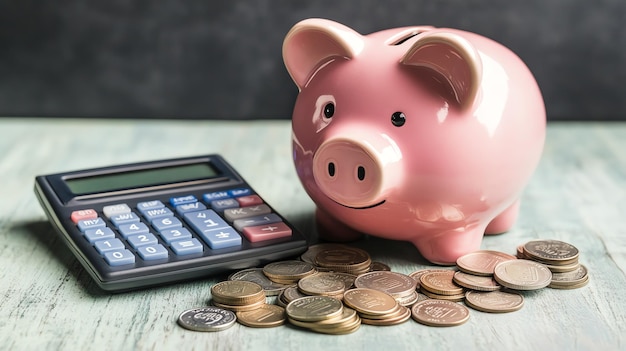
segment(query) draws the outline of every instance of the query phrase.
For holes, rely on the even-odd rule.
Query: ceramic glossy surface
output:
[[[317,206],[318,232],[326,239],[341,241],[352,239],[363,233],[386,238],[412,242],[427,260],[441,264],[453,264],[459,256],[479,249],[483,235],[505,232],[515,223],[519,207],[519,197],[537,165],[544,145],[546,121],[544,103],[535,79],[524,63],[510,50],[494,41],[476,34],[453,29],[421,26],[390,29],[364,36],[341,24],[325,19],[309,19],[296,24],[286,36],[283,46],[283,56],[286,67],[300,91],[295,104],[292,121],[294,162],[302,184]]]

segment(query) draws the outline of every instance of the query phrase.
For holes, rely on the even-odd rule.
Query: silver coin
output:
[[[236,315],[231,311],[215,307],[204,307],[187,310],[181,313],[178,319],[178,324],[184,328],[189,330],[205,332],[211,332],[224,330],[233,326],[236,321]]]
[[[228,280],[248,281],[256,283],[260,285],[263,289],[267,297],[268,296],[275,296],[288,287],[293,285],[286,284],[282,284],[271,281],[263,272],[263,268],[252,268],[250,269],[245,269],[234,273],[229,276]]]
[[[536,262],[524,259],[517,259],[499,263],[494,270],[494,278],[499,284],[508,288],[516,290],[534,290],[543,288],[549,285],[552,279],[552,273],[548,268],[541,264]]]

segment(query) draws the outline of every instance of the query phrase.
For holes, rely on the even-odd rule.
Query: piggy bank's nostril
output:
[[[365,178],[365,168],[362,166],[358,166],[357,171],[357,176],[360,181],[363,181]]]
[[[330,177],[334,177],[336,172],[335,165],[333,162],[329,162],[328,165],[328,173]]]

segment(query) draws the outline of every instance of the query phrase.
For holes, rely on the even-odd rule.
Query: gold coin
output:
[[[469,306],[480,311],[492,313],[497,313],[512,312],[521,309],[524,303],[524,299],[521,294],[512,292],[494,291],[490,292],[468,291],[466,295],[465,303]]]
[[[380,326],[387,326],[400,324],[405,322],[411,318],[411,310],[406,307],[401,307],[395,315],[387,318],[381,319],[370,319],[361,317],[361,322],[364,324]]]
[[[548,268],[541,264],[530,260],[522,259],[500,262],[495,268],[494,275],[495,280],[501,285],[514,290],[534,290],[543,288],[549,285],[552,279],[552,273]]]
[[[263,267],[263,272],[270,280],[284,284],[290,282],[294,283],[303,278],[309,275],[316,273],[315,267],[311,264],[302,261],[294,260],[289,260],[285,261],[281,261],[270,263]]]
[[[279,306],[266,304],[258,308],[250,311],[241,311],[236,313],[237,321],[242,324],[250,327],[261,328],[265,328],[278,326],[284,324],[286,319],[285,309]]]
[[[285,308],[287,314],[290,318],[301,321],[312,322],[335,318],[341,315],[343,311],[343,305],[340,300],[326,296],[307,296],[291,301]]]
[[[416,289],[417,290],[419,290],[421,284],[420,280],[421,276],[427,273],[438,271],[447,271],[447,269],[422,269],[413,272],[408,275],[409,276],[415,280],[417,284]]]
[[[334,274],[325,272],[320,272],[306,277],[299,280],[297,285],[299,290],[303,293],[309,295],[326,295],[326,296],[342,294],[345,290],[345,284],[343,280],[337,278]]]
[[[253,303],[242,305],[231,305],[223,303],[218,302],[214,300],[211,300],[210,303],[212,305],[221,308],[236,312],[243,311],[249,311],[257,309],[266,304],[265,298],[264,300],[255,302]]]
[[[433,293],[422,288],[421,292],[422,294],[431,299],[435,299],[444,300],[455,302],[460,302],[464,300],[465,296],[465,292],[459,294],[451,295],[442,295]]]
[[[499,263],[504,261],[517,259],[516,257],[502,252],[487,250],[480,250],[465,255],[458,258],[456,262],[457,265],[461,271],[471,274],[485,276],[489,276],[493,275],[494,268]]]
[[[388,294],[378,290],[363,288],[355,288],[345,292],[343,301],[348,306],[354,309],[358,312],[370,315],[382,315],[394,312],[398,305],[398,304],[394,297]]]
[[[500,289],[501,287],[495,280],[492,276],[479,276],[466,273],[461,271],[458,271],[454,273],[453,279],[455,283],[466,288],[474,290],[485,291],[495,291]]]
[[[368,271],[371,264],[371,259],[369,255],[366,251],[357,248],[345,246],[347,247],[326,248],[318,253],[315,260],[317,266],[340,272],[357,273],[363,273]]]
[[[465,323],[469,318],[469,310],[459,303],[442,300],[430,299],[414,304],[411,311],[413,319],[419,323],[431,326],[438,326],[442,327],[447,326],[456,326]]]
[[[445,271],[438,271],[430,272],[425,274],[420,277],[420,284],[422,289],[435,294],[442,295],[458,295],[464,293],[464,288],[454,283],[453,279],[455,271],[450,270]]]
[[[372,263],[370,266],[370,271],[391,271],[391,269],[388,265],[381,262],[372,262]]]
[[[315,265],[316,264],[315,260],[318,253],[324,250],[331,249],[340,248],[344,248],[348,247],[347,245],[334,243],[322,243],[309,246],[307,250],[300,256],[300,259],[305,262]]]
[[[543,263],[555,265],[566,265],[571,264],[577,261],[579,256],[579,250],[571,244],[556,240],[549,240],[541,239],[539,240],[533,240],[524,244],[524,253],[526,257]]]
[[[261,300],[265,301],[265,293],[262,287],[256,283],[245,281],[224,281],[216,284],[211,287],[211,294],[214,301],[229,305],[245,305],[255,303]]]
[[[410,295],[416,291],[417,282],[409,276],[400,273],[387,271],[376,271],[370,272],[358,276],[353,284],[358,288],[366,288],[383,291],[391,295],[396,298],[400,298]]]

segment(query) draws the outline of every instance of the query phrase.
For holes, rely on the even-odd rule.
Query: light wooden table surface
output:
[[[485,237],[482,248],[514,253],[518,245],[532,239],[549,238],[566,241],[578,247],[581,262],[587,266],[592,280],[586,287],[573,290],[544,289],[524,294],[526,303],[520,311],[503,314],[490,314],[471,310],[470,320],[461,326],[445,328],[426,327],[411,320],[401,325],[388,327],[364,326],[353,334],[338,336],[317,334],[289,326],[267,329],[255,329],[238,325],[222,332],[204,333],[185,330],[177,325],[176,319],[183,310],[206,305],[211,285],[221,277],[120,294],[110,294],[100,291],[53,230],[33,194],[34,176],[39,175],[122,163],[215,153],[222,154],[270,204],[315,241],[313,204],[300,186],[291,162],[289,122],[160,121],[55,119],[0,119],[0,350],[150,350],[154,349],[175,350],[300,350],[488,350],[502,347],[507,350],[626,350],[626,123],[549,123],[545,151],[539,167],[523,195],[520,218],[512,231],[502,235]],[[407,243],[368,238],[355,244],[368,250],[374,259],[389,264],[394,271],[408,273],[431,266]]]

